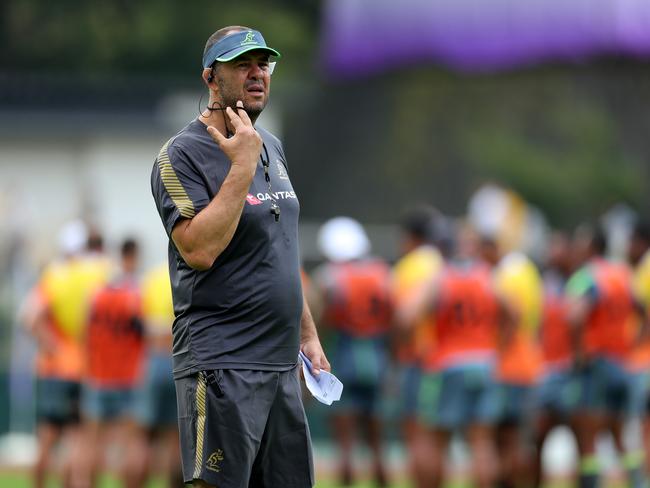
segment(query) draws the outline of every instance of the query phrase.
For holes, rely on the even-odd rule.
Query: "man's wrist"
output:
[[[320,342],[318,335],[315,329],[314,327],[314,329],[310,329],[304,330],[301,332],[300,341],[301,344],[305,344],[314,341]]]
[[[244,177],[250,179],[252,179],[257,169],[257,164],[252,162],[249,163],[245,162],[240,162],[236,160],[231,163],[230,173],[236,176]]]
[[[317,337],[312,335],[302,335],[300,339],[301,346],[303,344],[304,344],[308,343],[315,339],[317,339]]]

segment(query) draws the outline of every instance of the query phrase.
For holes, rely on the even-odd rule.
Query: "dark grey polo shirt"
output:
[[[285,370],[296,364],[298,351],[302,296],[299,263],[298,234],[299,204],[288,176],[285,155],[280,141],[266,130],[256,127],[263,139],[268,157],[272,192],[281,209],[281,218],[277,223],[270,211],[271,201],[261,159],[247,196],[241,218],[232,240],[208,271],[197,271],[186,265],[170,237],[168,257],[176,319],[173,326],[174,377],[179,378],[198,371],[223,368],[273,370]],[[151,182],[154,199],[168,236],[178,221],[185,218],[191,219],[207,205],[218,192],[230,169],[230,162],[211,137],[202,122],[194,120],[163,146],[153,166]],[[264,149],[261,154],[267,159]]]

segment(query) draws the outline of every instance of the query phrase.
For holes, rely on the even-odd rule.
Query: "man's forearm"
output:
[[[301,329],[300,333],[301,339],[301,343],[304,343],[310,340],[314,339],[318,339],[318,335],[315,323],[312,316],[309,306],[305,297],[303,295],[303,309],[301,319]]]
[[[584,329],[586,325],[586,321],[590,308],[589,302],[586,299],[582,298],[570,302],[567,317],[569,325],[570,339],[575,358],[579,361],[584,361]]]
[[[306,298],[303,293],[303,309],[301,318],[300,347],[302,351],[311,361],[315,374],[322,369],[329,372],[331,369],[329,362],[326,357],[319,339],[315,323],[312,317]]]
[[[180,221],[174,229],[171,236],[184,259],[190,267],[198,269],[208,269],[230,242],[238,225],[244,206],[246,197],[254,175],[233,164],[219,191],[209,204],[192,219]]]
[[[227,138],[217,127],[208,125],[206,130],[231,162],[230,170],[223,182],[219,191],[208,206],[191,219],[179,222],[172,232],[172,238],[177,248],[188,265],[196,269],[208,269],[230,242],[239,222],[247,194],[257,169],[259,156],[263,143],[262,139],[255,129],[244,108],[243,101],[237,100],[237,113],[230,107],[226,107],[226,113],[234,130],[234,136]],[[220,130],[226,131],[225,127]]]

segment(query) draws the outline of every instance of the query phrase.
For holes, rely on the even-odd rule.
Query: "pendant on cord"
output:
[[[279,205],[278,206],[276,202],[272,202],[271,205],[270,211],[273,215],[276,222],[278,222],[280,218],[280,213],[281,213]]]

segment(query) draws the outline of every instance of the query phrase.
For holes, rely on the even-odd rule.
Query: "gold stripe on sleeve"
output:
[[[206,403],[207,383],[205,374],[201,372],[198,376],[196,394],[197,420],[196,427],[197,431],[196,438],[196,448],[195,465],[193,477],[195,479],[200,479],[203,461],[204,439],[205,435],[206,413]]]
[[[164,144],[159,153],[157,161],[162,181],[173,202],[178,209],[182,217],[187,218],[192,218],[196,215],[194,205],[178,178],[175,171],[170,162],[168,151],[168,147],[172,139],[171,139]]]

